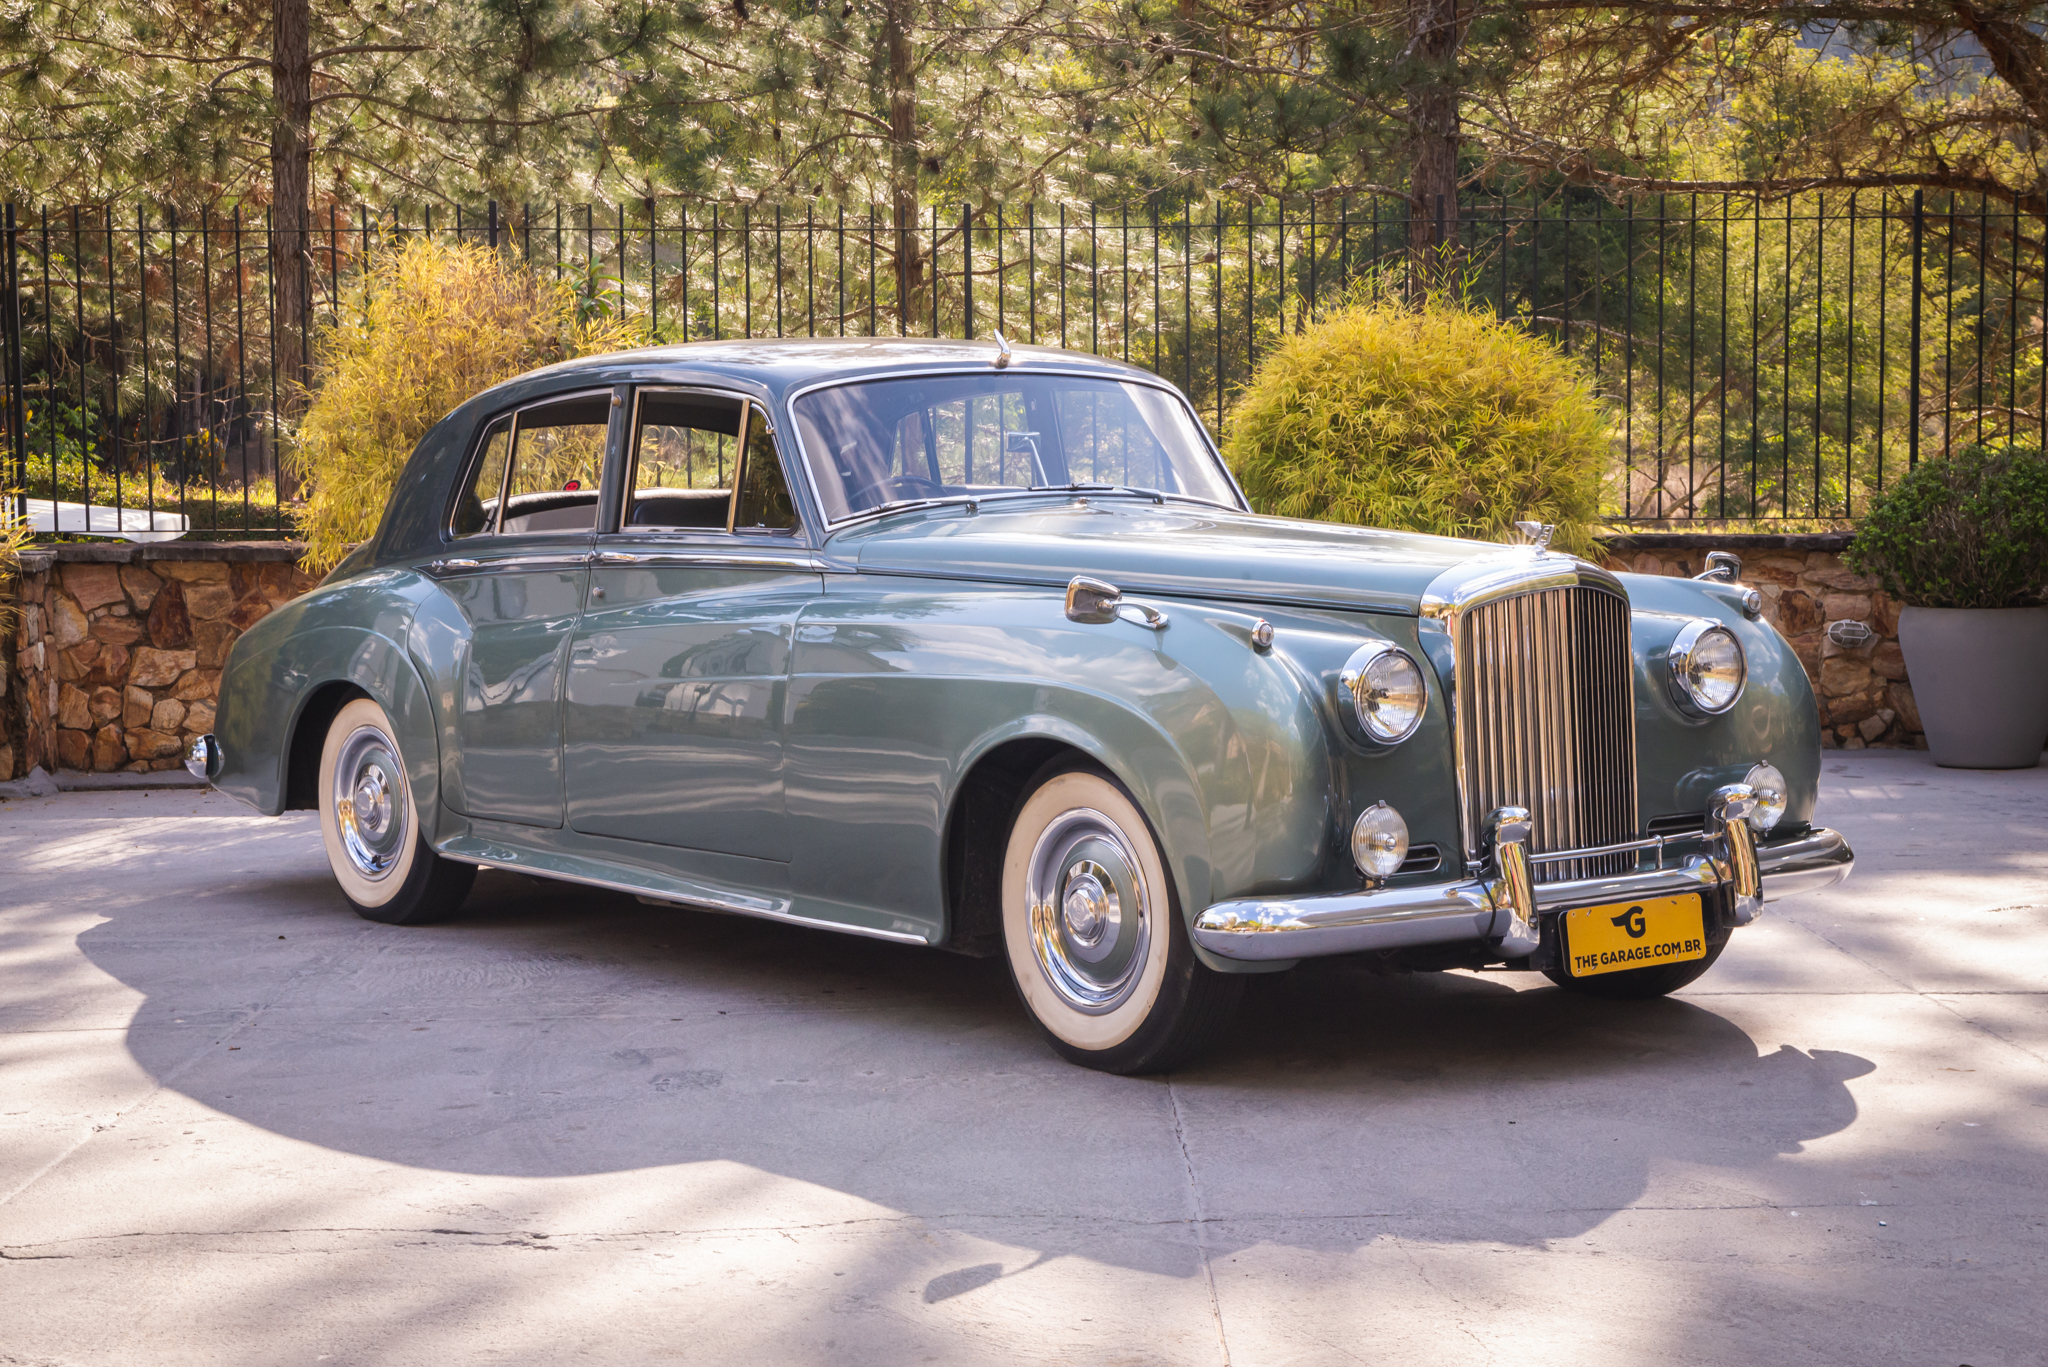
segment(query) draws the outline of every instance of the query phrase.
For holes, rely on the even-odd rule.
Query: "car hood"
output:
[[[1086,496],[1018,507],[949,505],[903,512],[841,531],[827,546],[834,558],[854,560],[862,571],[1063,585],[1076,574],[1101,578],[1127,591],[1413,614],[1427,585],[1447,568],[1483,556],[1500,556],[1508,549],[1493,543],[1265,516],[1189,504],[1122,497]]]

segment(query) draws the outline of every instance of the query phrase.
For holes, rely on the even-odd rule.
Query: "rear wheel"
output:
[[[368,698],[356,698],[342,707],[330,725],[322,751],[318,788],[319,809],[324,845],[337,883],[358,914],[372,921],[403,925],[423,924],[453,915],[470,892],[476,868],[439,857],[427,844],[419,826],[404,763],[391,723],[380,705]]]
[[[1041,772],[1017,812],[1007,847],[1001,882],[1004,940],[1012,974],[1022,999],[1056,1051],[1074,1063],[1116,1073],[1154,1072],[1174,1067],[1209,1046],[1225,1029],[1242,993],[1242,978],[1210,971],[1196,959],[1160,851],[1146,820],[1124,788],[1100,769],[1069,762]]]

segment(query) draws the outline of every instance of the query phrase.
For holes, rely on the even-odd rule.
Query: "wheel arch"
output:
[[[1032,777],[1051,761],[1068,754],[1098,766],[1124,787],[1151,825],[1185,920],[1205,905],[1211,880],[1206,817],[1201,787],[1185,755],[1142,716],[1132,716],[1149,733],[1145,745],[1114,745],[1071,721],[1054,717],[1023,718],[982,738],[965,756],[947,803],[941,849],[941,878],[947,931],[940,947],[977,957],[1001,950],[1000,874],[1012,819]]]

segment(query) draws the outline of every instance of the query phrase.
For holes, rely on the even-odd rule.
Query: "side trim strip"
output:
[[[616,867],[577,856],[530,850],[475,836],[459,836],[435,847],[441,856],[483,868],[532,874],[687,906],[694,906],[800,926],[923,946],[931,942],[924,936],[802,916],[791,911],[789,898],[762,896],[668,875],[645,873],[639,879],[623,878]]]

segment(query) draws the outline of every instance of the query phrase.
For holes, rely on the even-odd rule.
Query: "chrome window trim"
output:
[[[747,456],[748,434],[752,413],[760,413],[766,435],[774,446],[780,463],[780,447],[772,411],[761,399],[742,391],[701,384],[647,383],[632,382],[633,403],[625,434],[626,449],[621,459],[621,491],[617,527],[600,529],[598,535],[655,536],[714,531],[707,528],[649,528],[630,531],[631,501],[637,487],[638,441],[642,395],[652,392],[692,394],[739,402],[740,415],[724,536],[740,535],[735,523]],[[804,519],[797,509],[798,525],[794,528],[760,534],[805,538]]]
[[[575,389],[545,396],[489,416],[477,429],[481,437],[501,418],[512,418],[508,433],[508,456],[500,485],[491,529],[462,536],[455,533],[452,524],[455,508],[460,499],[464,480],[470,476],[483,447],[482,439],[475,442],[451,494],[441,527],[443,541],[447,544],[484,537],[503,537],[502,523],[511,473],[516,463],[520,415],[531,409],[573,399],[603,395],[615,407],[617,403],[617,385],[607,385],[586,389]],[[592,529],[559,529],[516,533],[522,537],[554,535],[588,537],[595,532],[598,518],[594,516]],[[606,452],[600,461],[600,482],[597,491],[596,511],[601,514],[605,499],[604,477],[611,467],[608,431]]]
[[[814,392],[847,385],[914,377],[962,375],[985,377],[992,372],[987,365],[948,364],[873,372],[814,381],[786,392],[780,401],[789,412],[791,437],[808,489],[828,534],[837,529],[894,512],[897,508],[866,509],[835,521],[828,515],[794,411],[795,401]],[[1157,377],[1141,372],[1130,374],[1096,370],[1068,363],[1020,366],[1015,362],[1001,371],[1002,375],[1055,375],[1117,383],[1142,384],[1170,395],[1188,415],[1216,466],[1239,499],[1239,506],[1229,511],[1250,512],[1249,503],[1197,411],[1178,388]],[[944,506],[974,500],[976,495],[960,495],[932,501],[929,506]],[[1168,494],[1172,497],[1214,507],[1230,507],[1191,495]],[[1048,489],[1034,492],[1071,494],[1076,491]]]
[[[706,546],[700,554],[684,550],[649,552],[596,551],[591,562],[599,567],[633,567],[656,568],[696,567],[784,568],[810,572],[823,572],[824,566],[807,551],[780,554],[766,549],[758,553],[721,547]]]

